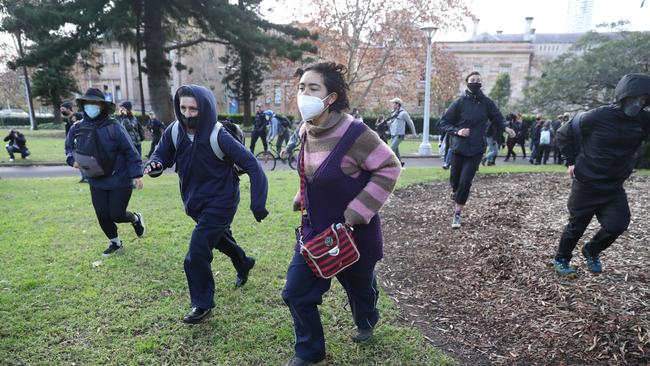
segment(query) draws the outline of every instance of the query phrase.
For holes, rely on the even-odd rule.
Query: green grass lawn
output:
[[[122,252],[106,259],[99,254],[108,244],[96,221],[87,185],[76,184],[74,178],[32,179],[0,179],[0,198],[4,203],[0,212],[0,364],[5,365],[127,365],[185,365],[194,364],[227,365],[279,365],[292,355],[294,338],[291,317],[281,298],[286,269],[293,252],[293,229],[298,223],[298,215],[289,209],[298,182],[295,172],[272,172],[269,176],[269,218],[258,225],[248,209],[248,179],[242,180],[242,201],[233,225],[234,235],[249,254],[257,257],[257,264],[245,288],[233,289],[235,273],[229,259],[216,251],[213,269],[216,283],[216,310],[207,322],[198,326],[187,326],[179,320],[189,309],[189,297],[183,269],[183,261],[193,223],[183,212],[176,175],[167,175],[157,179],[145,178],[145,190],[134,192],[129,209],[144,213],[148,227],[147,237],[138,240],[129,224],[119,225],[125,248]],[[428,365],[453,364],[451,360],[429,345],[418,331],[400,321],[396,307],[386,295],[380,298],[381,319],[374,341],[359,346],[348,340],[354,328],[342,288],[335,280],[332,289],[326,296],[321,311],[327,339],[329,365]],[[399,185],[434,178],[432,169],[408,169]]]

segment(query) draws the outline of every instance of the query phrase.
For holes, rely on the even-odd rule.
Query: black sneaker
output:
[[[104,251],[102,255],[104,256],[108,256],[122,248],[122,244],[121,240],[119,244],[115,244],[117,243],[111,241],[111,243],[109,247]]]
[[[310,366],[314,364],[314,362],[302,359],[295,355],[287,362],[282,366]]]
[[[368,341],[373,335],[373,328],[369,328],[371,329],[358,329],[357,333],[356,335],[351,337],[352,340],[357,343],[360,343]]]
[[[146,231],[145,225],[142,214],[140,213],[134,213],[135,217],[136,216],[137,220],[134,224],[133,222],[132,225],[135,231],[136,235],[140,238],[144,236],[145,234],[145,229]]]
[[[248,261],[249,259],[249,264],[248,268],[245,272],[240,275],[241,274],[238,274],[235,280],[235,287],[237,288],[241,287],[247,282],[249,273],[252,268],[254,267],[255,263],[255,258],[251,257],[247,257]]]

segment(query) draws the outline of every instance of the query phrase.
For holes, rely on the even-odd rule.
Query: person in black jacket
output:
[[[152,136],[152,140],[150,150],[146,157],[148,158],[154,153],[155,149],[161,138],[162,134],[165,129],[165,125],[157,119],[154,111],[151,111],[148,113],[149,117],[149,121],[147,126]]]
[[[560,148],[567,160],[568,174],[573,180],[571,191],[568,201],[569,221],[560,238],[559,245],[554,262],[554,269],[560,276],[575,277],[577,272],[569,265],[573,251],[595,214],[601,227],[591,240],[585,243],[581,251],[586,260],[587,269],[595,274],[603,271],[599,255],[615,241],[628,227],[630,220],[630,212],[627,198],[623,183],[632,173],[634,161],[633,156],[642,142],[650,133],[650,113],[642,110],[650,104],[650,75],[642,74],[627,74],[619,81],[615,89],[615,103],[597,108],[575,116],[572,121],[563,125],[558,131],[557,137]]]
[[[461,213],[468,198],[472,181],[477,170],[486,147],[486,131],[490,120],[493,124],[497,134],[505,130],[511,137],[515,137],[515,132],[505,125],[503,116],[494,102],[481,92],[481,75],[475,71],[466,76],[467,88],[463,95],[451,104],[440,120],[440,129],[450,134],[451,140],[450,152],[452,154],[450,181],[454,196],[455,208],[452,223],[452,228],[460,228]]]
[[[29,159],[30,152],[26,146],[26,139],[23,134],[16,129],[12,128],[9,133],[4,139],[5,142],[8,142],[6,149],[10,157],[9,161],[12,162],[15,160],[14,152],[15,153],[20,151],[22,159]]]
[[[250,150],[254,155],[255,146],[258,138],[261,139],[265,152],[268,151],[267,132],[266,128],[269,121],[271,117],[266,115],[263,110],[261,105],[257,103],[256,108],[256,115],[253,122],[254,122],[253,130],[251,134],[251,139]]]
[[[72,102],[67,100],[63,102],[62,102],[59,109],[62,116],[63,116],[64,120],[64,124],[66,136],[69,131],[69,130],[73,123],[74,122],[70,120],[74,113]]]

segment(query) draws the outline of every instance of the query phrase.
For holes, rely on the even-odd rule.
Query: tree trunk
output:
[[[175,120],[175,116],[173,112],[170,88],[168,80],[169,76],[170,64],[166,57],[164,49],[165,43],[165,34],[162,28],[163,12],[158,1],[152,0],[144,0],[144,23],[143,38],[146,52],[145,63],[147,70],[149,91],[152,108],[161,121],[168,122]]]
[[[56,124],[61,122],[61,118],[60,105],[62,101],[60,96],[58,92],[54,90],[52,90],[50,94],[50,99],[52,103],[53,120]]]
[[[251,62],[252,56],[247,50],[239,50],[241,65],[242,96],[243,100],[244,113],[243,117],[244,125],[248,125],[251,124],[251,79]]]

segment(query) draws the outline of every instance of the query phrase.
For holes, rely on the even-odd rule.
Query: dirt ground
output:
[[[560,279],[548,268],[568,216],[566,205],[571,181],[562,174],[505,174],[476,176],[464,215],[462,228],[455,230],[450,227],[452,212],[451,191],[446,181],[417,185],[396,192],[381,212],[385,243],[385,257],[379,268],[379,279],[389,296],[399,305],[407,322],[419,328],[431,343],[466,365],[650,365],[650,360],[650,218],[650,177],[634,177],[625,184],[632,214],[631,227],[601,257],[605,271],[600,276],[587,272],[578,245],[571,263],[577,268],[578,278],[574,280]],[[582,239],[590,239],[598,227],[595,218]]]

